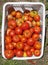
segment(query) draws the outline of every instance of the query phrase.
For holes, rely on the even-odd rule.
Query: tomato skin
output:
[[[39,40],[39,34],[34,33],[32,36],[32,38],[34,41]]]
[[[30,15],[29,17],[29,21],[32,22],[33,20],[33,19]]]
[[[16,18],[18,19],[22,17],[22,15],[21,11],[16,11]]]
[[[21,27],[23,31],[24,30],[30,29],[29,28],[29,24],[26,22],[24,22]]]
[[[16,16],[16,11],[12,11],[11,14],[12,16]]]
[[[23,49],[24,48],[24,44],[22,42],[18,42],[16,46],[17,49]]]
[[[35,56],[40,56],[41,52],[40,50],[35,50],[34,53]]]
[[[36,20],[35,22],[33,19],[32,24],[33,27],[37,25]]]
[[[34,29],[35,34],[36,33],[40,33],[41,32],[41,28],[39,26],[35,26]]]
[[[8,27],[12,29],[14,29],[16,26],[16,21],[14,20],[9,20],[8,23]]]
[[[14,48],[12,44],[10,43],[6,45],[6,49],[12,50]]]
[[[42,25],[41,24],[39,20],[36,24],[38,26]]]
[[[14,53],[13,50],[5,50],[4,53],[6,58],[9,59],[13,58],[14,57]]]
[[[15,34],[15,31],[13,30],[10,31],[10,35],[12,38]]]
[[[27,56],[30,57],[32,56],[32,52],[29,50],[27,51],[26,52]]]
[[[34,47],[31,47],[30,51],[31,51],[33,55],[35,50]]]
[[[22,29],[20,27],[16,27],[15,32],[15,33],[19,35],[20,34],[22,34]]]
[[[36,41],[34,45],[34,48],[40,50],[41,48],[41,42],[37,41]]]
[[[31,28],[30,29],[31,34],[33,34],[34,30],[35,29]]]
[[[39,15],[35,15],[34,18],[34,20],[37,21],[35,22],[40,21],[40,16]]]
[[[24,47],[24,51],[26,51],[30,49],[30,46],[26,44]]]
[[[27,42],[28,45],[32,46],[34,44],[34,40],[31,38],[29,38]]]
[[[30,30],[25,30],[23,33],[23,34],[26,38],[30,38],[31,37],[31,33]]]
[[[19,42],[20,40],[19,36],[18,35],[14,35],[12,40],[14,41],[12,42]]]
[[[9,44],[9,42],[10,44],[12,40],[10,36],[5,36],[5,43]]]
[[[13,47],[16,48],[17,43],[13,42],[12,43]]]
[[[21,50],[17,50],[16,53],[16,57],[22,57],[23,55],[23,51]]]

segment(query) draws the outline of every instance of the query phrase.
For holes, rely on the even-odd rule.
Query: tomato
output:
[[[22,42],[18,42],[16,46],[17,49],[23,49],[24,45]]]
[[[31,33],[30,30],[25,30],[23,33],[26,38],[30,38],[31,37]]]
[[[16,48],[17,43],[13,42],[12,43],[13,47]]]
[[[31,47],[30,51],[31,51],[33,55],[35,50],[34,47]]]
[[[39,15],[35,15],[34,18],[34,20],[37,21],[35,22],[40,21],[40,16]]]
[[[14,57],[14,53],[13,50],[5,50],[4,53],[6,58],[9,59],[13,58]]]
[[[39,20],[36,24],[38,26],[42,25],[41,24]]]
[[[23,55],[23,51],[21,50],[17,50],[16,53],[16,57],[22,57]]]
[[[39,26],[35,26],[34,29],[35,34],[36,33],[40,33],[41,32],[41,28]]]
[[[9,28],[7,28],[6,35],[9,36],[10,34],[11,29]]]
[[[18,18],[18,19],[22,17],[22,12],[20,11],[16,11],[16,18]]]
[[[32,52],[29,50],[27,51],[26,52],[27,56],[30,57],[32,56]]]
[[[14,55],[16,55],[16,51],[18,50],[14,49],[13,52],[14,50]]]
[[[8,27],[12,29],[14,29],[16,26],[16,21],[14,20],[9,20],[8,23]]]
[[[5,46],[6,48],[7,49],[12,50],[14,48],[12,44],[10,43]]]
[[[36,26],[36,21],[32,21],[32,26]]]
[[[22,42],[26,42],[27,40],[28,39],[24,36],[22,36],[21,41]]]
[[[39,40],[39,34],[34,33],[32,36],[32,39],[36,41],[37,40]]]
[[[26,51],[30,49],[30,46],[26,44],[24,47],[24,51]]]
[[[6,44],[11,43],[12,40],[10,36],[5,36],[5,43],[8,43]]]
[[[27,41],[27,44],[31,46],[34,44],[34,40],[31,38],[30,37]]]
[[[25,51],[23,54],[23,57],[27,57],[27,55]]]
[[[29,20],[24,22],[27,22],[29,24],[29,28],[32,27],[32,21],[31,23]]]
[[[10,31],[10,35],[12,38],[15,34],[15,31],[13,30]]]
[[[20,40],[19,36],[18,35],[14,35],[12,40],[15,42],[19,42]]]
[[[35,56],[40,56],[41,52],[40,50],[35,50],[34,53]]]
[[[16,27],[15,29],[15,33],[19,35],[20,34],[22,34],[22,29],[20,27]]]
[[[34,29],[33,28],[30,28],[30,31],[33,35]]]
[[[30,11],[26,9],[24,12],[24,16],[25,15],[29,16]]]
[[[29,25],[26,21],[25,23],[23,23],[21,27],[23,29],[21,30],[25,30],[29,29]]]
[[[12,11],[11,14],[12,16],[16,16],[16,11]]]
[[[33,19],[30,15],[29,17],[29,21],[32,22],[33,20]]]
[[[16,23],[18,24],[16,25],[20,27],[20,26],[25,22],[21,19],[22,18],[18,19]]]
[[[34,45],[34,48],[40,50],[41,48],[41,42],[37,41],[36,41]]]

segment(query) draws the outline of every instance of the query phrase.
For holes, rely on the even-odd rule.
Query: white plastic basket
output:
[[[14,60],[21,60],[34,59],[38,59],[42,57],[43,56],[44,44],[45,32],[45,7],[43,3],[37,2],[8,2],[4,4],[3,8],[3,12],[2,25],[2,56],[6,59],[5,55],[4,54],[4,46],[5,48],[4,43],[4,36],[5,30],[7,25],[4,24],[8,22],[5,22],[6,11],[4,10],[6,10],[6,6],[10,5],[8,6],[12,5],[16,10],[21,10],[23,13],[22,7],[26,8],[30,10],[33,9],[38,10],[39,13],[41,18],[42,31],[42,34],[41,39],[42,39],[41,43],[42,47],[41,48],[41,52],[40,56],[37,57],[33,55],[32,57],[15,57],[11,59]],[[17,8],[17,6],[18,6],[18,7]]]

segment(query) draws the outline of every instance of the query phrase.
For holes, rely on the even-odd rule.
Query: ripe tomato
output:
[[[5,50],[4,53],[6,58],[9,59],[13,58],[14,57],[14,53],[13,50]]]
[[[40,21],[36,22],[37,27],[38,26],[42,25],[41,24]]]
[[[16,11],[16,18],[21,18],[22,16],[22,12],[20,11]]]
[[[24,30],[27,30],[29,28],[29,24],[26,22],[24,22],[21,27],[23,31]]]
[[[30,37],[27,41],[27,44],[31,46],[34,44],[34,40],[31,38]]]
[[[26,52],[27,56],[30,57],[32,56],[32,52],[29,50],[27,51]]]
[[[30,46],[26,44],[24,47],[24,51],[26,51],[30,49]]]
[[[17,43],[13,42],[12,43],[13,47],[16,48]]]
[[[35,21],[40,21],[40,16],[39,15],[35,15],[34,18]]]
[[[16,11],[12,11],[11,14],[12,16],[16,16]]]
[[[34,33],[32,36],[32,39],[36,41],[37,40],[39,40],[39,34]]]
[[[23,51],[21,50],[17,50],[16,53],[16,57],[22,57],[23,55]]]
[[[26,38],[30,38],[31,37],[31,33],[30,30],[25,30],[23,33]]]
[[[10,31],[10,35],[12,38],[15,34],[15,31],[13,30]]]
[[[35,29],[31,28],[30,29],[31,34],[33,34],[34,30]]]
[[[7,28],[6,35],[9,36],[10,34],[11,29],[9,28]]]
[[[35,26],[34,29],[35,34],[36,33],[40,33],[41,32],[41,28],[39,26]]]
[[[36,41],[34,45],[34,48],[40,50],[41,48],[41,42],[37,41]]]
[[[35,50],[32,46],[30,50],[32,53],[33,56]]]
[[[5,43],[8,43],[6,44],[11,43],[12,40],[10,36],[5,36]]]
[[[35,56],[40,56],[41,52],[40,50],[35,50],[34,53]]]
[[[24,22],[27,22],[29,25],[29,27],[32,27],[32,21],[31,23],[29,20]]]
[[[20,40],[19,36],[18,35],[14,35],[12,40],[15,42],[19,42]]]
[[[12,50],[14,48],[12,44],[10,43],[5,46],[6,48],[7,49]]]
[[[12,29],[14,29],[16,26],[16,21],[14,20],[9,20],[8,23],[8,27]]]
[[[36,21],[32,21],[32,26],[36,26]]]
[[[29,21],[32,22],[33,20],[33,19],[30,15],[29,17]]]
[[[15,33],[19,35],[20,34],[22,34],[22,29],[20,27],[16,27],[15,29]]]
[[[26,42],[27,40],[28,39],[24,36],[22,36],[21,41],[22,42]]]
[[[16,48],[19,49],[23,49],[24,48],[24,44],[22,42],[18,42],[16,45]]]
[[[16,49],[12,50],[14,51],[14,55],[16,55]]]

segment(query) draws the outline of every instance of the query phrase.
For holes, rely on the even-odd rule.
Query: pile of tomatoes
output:
[[[38,57],[39,55],[40,57],[41,51],[41,42],[39,41],[41,32],[42,31],[41,28],[40,24],[41,26],[40,21],[40,16],[38,12],[39,11],[31,10],[32,11],[26,10],[22,13],[22,12],[18,10],[16,11],[12,11],[9,15],[8,13],[7,19],[8,23],[7,21],[7,28],[5,34],[5,48],[4,53],[6,58],[9,59],[13,58],[14,57],[32,57],[33,55]]]

